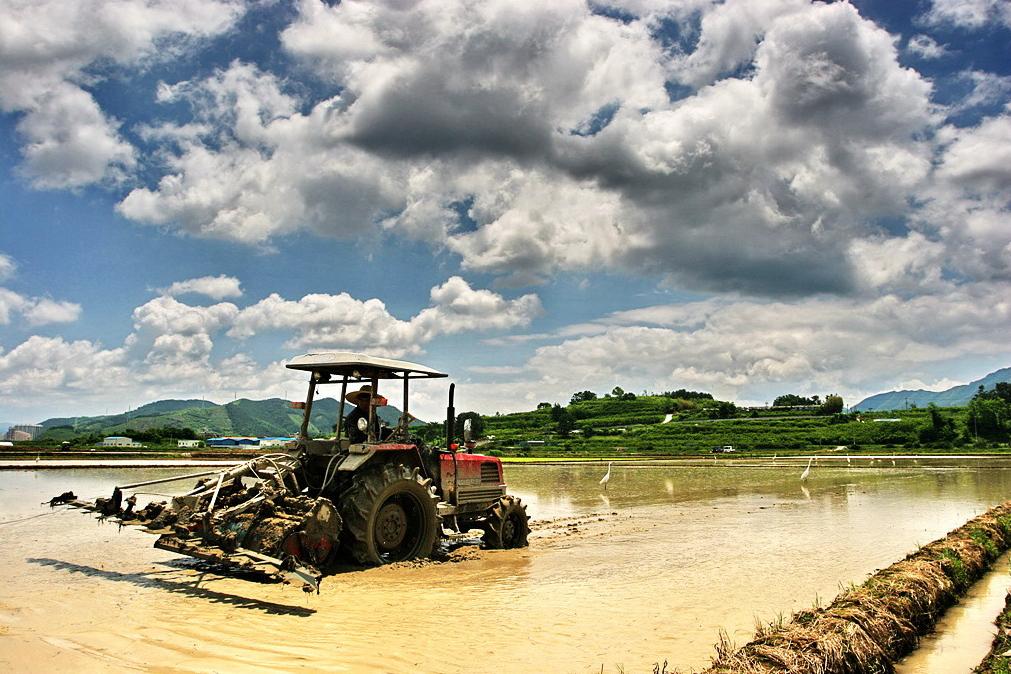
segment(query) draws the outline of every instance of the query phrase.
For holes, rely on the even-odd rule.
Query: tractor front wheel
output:
[[[482,539],[485,547],[495,549],[504,549],[524,547],[528,545],[529,519],[525,507],[519,498],[509,495],[501,497],[489,510],[484,526],[485,533]]]
[[[342,500],[341,514],[345,524],[346,540],[353,558],[360,564],[378,565],[431,556],[441,528],[441,524],[436,505],[438,500],[432,488],[432,479],[421,478],[417,468],[412,470],[403,465],[386,464],[363,472],[355,477],[350,490]]]

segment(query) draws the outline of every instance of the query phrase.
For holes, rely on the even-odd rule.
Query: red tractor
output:
[[[291,405],[303,411],[295,446],[291,452],[266,454],[229,469],[116,487],[111,497],[85,503],[69,492],[53,499],[52,504],[66,503],[160,535],[156,547],[237,567],[257,569],[279,578],[300,582],[307,591],[317,590],[322,571],[343,557],[360,564],[376,565],[432,556],[440,539],[467,536],[471,529],[483,529],[483,543],[489,548],[512,548],[526,546],[529,528],[525,505],[507,493],[500,459],[473,453],[469,419],[463,430],[463,448],[456,443],[454,385],[449,386],[445,448],[430,447],[413,434],[409,402],[410,381],[448,376],[419,364],[346,352],[309,354],[293,358],[286,367],[310,373],[307,398]],[[343,403],[339,403],[333,438],[309,438],[313,404],[320,386],[340,386],[340,399],[356,403],[345,420]],[[138,510],[130,490],[164,481],[200,478],[193,490],[168,502],[154,502]],[[382,423],[377,410],[388,403],[379,386],[398,381],[402,384],[403,404],[399,422],[391,428]]]

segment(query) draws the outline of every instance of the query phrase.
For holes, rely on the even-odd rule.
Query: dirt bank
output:
[[[996,558],[1011,545],[1011,505],[1010,501],[996,507],[896,563],[874,574],[863,584],[842,592],[828,607],[802,611],[786,624],[772,624],[759,629],[753,641],[736,651],[725,638],[718,647],[718,657],[706,674],[766,674],[774,672],[825,674],[891,672],[895,662],[915,648],[920,637],[932,630],[940,614],[984,574]]]

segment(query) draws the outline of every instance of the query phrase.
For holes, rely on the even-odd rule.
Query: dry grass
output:
[[[1011,544],[1011,504],[1009,500],[872,576],[864,584],[842,592],[829,606],[796,613],[788,623],[776,623],[760,628],[751,642],[736,651],[722,633],[716,648],[717,654],[707,674],[871,674],[892,672],[894,662],[915,648],[921,636],[931,631],[942,613],[976,580],[986,572],[995,558]]]

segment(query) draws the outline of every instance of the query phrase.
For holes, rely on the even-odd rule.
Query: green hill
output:
[[[853,411],[876,411],[906,409],[912,407],[925,407],[931,403],[939,407],[961,407],[967,405],[981,385],[987,390],[993,389],[996,383],[1011,382],[1011,367],[998,370],[970,383],[954,387],[938,392],[922,390],[907,390],[891,391],[870,396],[852,407]]]
[[[72,417],[48,419],[42,422],[47,439],[58,440],[89,434],[112,435],[156,429],[189,429],[198,434],[256,436],[264,437],[293,435],[298,431],[302,418],[301,410],[292,409],[288,401],[278,398],[264,400],[241,399],[222,405],[204,400],[167,400],[150,403],[125,413],[90,417]],[[321,398],[314,402],[310,423],[310,434],[320,436],[330,434],[337,418],[338,402],[332,398]],[[379,409],[380,417],[392,425],[398,422],[401,412],[396,407],[389,406]],[[345,415],[353,407],[344,403]]]
[[[739,452],[785,453],[830,451],[840,447],[885,450],[941,451],[974,443],[965,408],[948,408],[935,411],[939,424],[950,424],[951,433],[941,439],[928,433],[934,421],[930,409],[922,408],[877,415],[865,413],[821,414],[816,410],[763,408],[741,409],[726,401],[677,399],[658,395],[644,395],[629,399],[613,397],[572,403],[565,407],[547,407],[525,412],[482,417],[482,450],[509,455],[549,457],[581,456],[660,455],[664,456],[709,453],[712,448],[731,445]],[[976,449],[994,446],[985,442]]]

